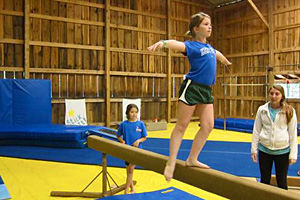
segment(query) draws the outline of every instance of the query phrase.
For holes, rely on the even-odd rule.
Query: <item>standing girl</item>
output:
[[[123,144],[125,144],[140,148],[142,148],[142,144],[140,144],[146,140],[147,132],[145,126],[143,122],[137,120],[138,107],[134,104],[129,104],[127,107],[126,112],[127,120],[121,123],[118,130],[117,135],[118,140]],[[131,189],[131,193],[135,193],[135,189],[133,183],[133,172],[135,167],[136,166],[127,162],[126,161],[126,166],[127,176],[126,183],[125,194],[129,194],[129,189]]]
[[[163,174],[168,182],[173,177],[178,151],[181,144],[184,133],[189,123],[194,112],[196,112],[199,117],[201,125],[201,129],[196,134],[189,156],[186,161],[186,166],[191,167],[198,167],[208,169],[211,167],[198,161],[198,157],[214,125],[213,99],[211,90],[211,86],[215,84],[216,68],[216,61],[217,59],[227,66],[231,64],[222,54],[207,43],[207,38],[211,35],[212,29],[210,16],[202,12],[191,16],[188,35],[192,35],[192,40],[183,42],[172,40],[160,41],[147,48],[150,51],[154,51],[163,47],[180,51],[187,57],[191,66],[190,70],[182,84],[179,93],[177,121],[175,128],[173,129],[170,141],[170,155]]]
[[[297,160],[298,147],[297,140],[297,120],[295,111],[291,106],[287,105],[285,99],[286,99],[283,87],[279,85],[273,85],[269,91],[269,102],[263,105],[258,108],[257,114],[253,130],[253,134],[251,152],[252,161],[257,162],[257,151],[258,151],[260,174],[261,172],[261,183],[270,184],[271,174],[273,162],[275,163],[276,178],[278,187],[285,189],[287,189],[287,175],[289,164],[294,164]]]

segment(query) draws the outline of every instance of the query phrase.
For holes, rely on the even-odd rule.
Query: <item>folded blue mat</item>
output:
[[[185,200],[183,199],[190,200],[200,200],[203,198],[200,198],[188,193],[173,187],[170,187],[165,189],[152,192],[140,193],[124,195],[118,195],[101,198],[101,200],[147,200]]]

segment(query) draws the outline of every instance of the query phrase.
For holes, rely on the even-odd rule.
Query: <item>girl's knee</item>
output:
[[[201,125],[201,129],[203,129],[210,133],[213,129],[214,127],[214,123],[204,123],[202,124],[201,122],[200,127]]]
[[[176,124],[176,128],[179,132],[184,133],[189,123],[183,122],[178,123]]]

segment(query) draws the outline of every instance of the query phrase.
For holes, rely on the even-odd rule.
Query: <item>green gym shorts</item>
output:
[[[213,102],[213,98],[211,88],[210,86],[205,85],[197,83],[189,79],[185,79],[181,85],[179,93],[179,100],[188,105],[205,104],[212,104]]]

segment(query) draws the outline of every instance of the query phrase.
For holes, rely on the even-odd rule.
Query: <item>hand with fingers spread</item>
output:
[[[157,51],[155,50],[159,49],[163,48],[164,42],[162,39],[161,41],[159,41],[152,45],[147,48],[149,51]]]

